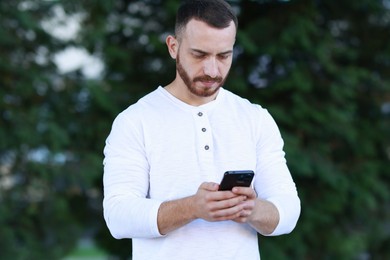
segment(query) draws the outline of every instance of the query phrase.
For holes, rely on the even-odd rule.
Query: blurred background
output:
[[[154,1],[96,0],[73,1],[37,0],[0,0],[0,259],[131,259],[131,240],[114,240],[109,233],[102,216],[102,151],[113,120],[118,113],[158,86],[167,84],[175,77],[175,62],[169,57],[165,44],[165,37],[172,32],[179,0]],[[232,70],[225,87],[268,109],[277,121],[285,141],[288,165],[296,182],[302,205],[301,217],[293,233],[279,237],[259,237],[262,259],[390,259],[390,0],[384,0],[264,0],[250,1],[229,1],[239,16],[239,26]]]

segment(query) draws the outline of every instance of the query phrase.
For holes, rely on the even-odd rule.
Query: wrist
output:
[[[196,204],[196,199],[195,194],[184,199],[183,203],[184,203],[187,209],[186,212],[188,213],[187,217],[189,221],[191,221],[199,218],[199,216]]]

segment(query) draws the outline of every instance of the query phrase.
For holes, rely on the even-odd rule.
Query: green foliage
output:
[[[97,160],[96,148],[92,152],[85,148],[88,144],[81,142],[76,129],[82,129],[83,122],[74,120],[80,111],[81,102],[77,98],[82,90],[78,81],[68,81],[59,75],[52,61],[52,55],[66,46],[64,42],[54,38],[42,29],[42,21],[53,16],[53,7],[59,3],[51,1],[0,1],[0,10],[0,138],[0,259],[59,259],[74,247],[85,229],[83,220],[80,216],[82,211],[73,212],[80,204],[87,205],[93,198],[86,195],[94,189],[93,183],[101,174],[101,169],[95,166],[101,163],[101,157]],[[92,207],[84,207],[83,211],[90,217]]]
[[[253,44],[259,46],[256,53],[250,47],[248,53],[262,58],[266,63],[257,76],[268,83],[265,88],[256,81],[252,81],[254,88],[243,91],[250,99],[258,101],[270,110],[281,128],[285,140],[288,163],[296,181],[302,202],[302,216],[294,233],[286,238],[259,238],[266,249],[262,251],[266,259],[316,258],[356,259],[365,255],[378,256],[390,255],[388,249],[384,249],[389,242],[387,238],[390,234],[388,229],[389,207],[388,175],[389,155],[389,115],[382,112],[382,106],[389,102],[389,64],[376,57],[389,56],[389,48],[384,43],[390,36],[389,10],[384,8],[381,3],[370,1],[343,1],[344,10],[337,1],[292,1],[287,3],[274,2],[265,4],[244,3],[241,15],[244,20],[241,25]],[[247,66],[250,57],[246,57],[238,66]],[[255,63],[247,71],[255,70],[259,65]],[[255,11],[260,18],[253,20]]]
[[[172,31],[178,0],[158,1],[0,1],[0,245],[0,258],[32,259],[61,258],[75,248],[78,239],[86,234],[94,236],[101,249],[126,260],[131,253],[131,240],[113,240],[106,227],[102,215],[102,150],[113,120],[118,113],[158,86],[168,84],[175,77],[175,65],[169,56],[164,43],[165,36]],[[239,31],[237,36],[236,55],[226,88],[260,104],[271,112],[278,124],[284,137],[287,159],[301,198],[302,214],[295,230],[289,235],[278,237],[258,237],[263,259],[359,259],[366,256],[376,259],[390,258],[389,224],[390,214],[389,170],[390,128],[390,44],[390,12],[386,1],[330,1],[324,0],[260,1],[231,1],[239,14]],[[69,46],[83,48],[103,61],[105,70],[97,79],[85,79],[80,70],[60,75],[53,62],[53,55]],[[67,40],[55,38],[42,29],[42,22],[55,15],[54,9],[62,5],[66,14],[83,14],[81,31],[77,38]]]

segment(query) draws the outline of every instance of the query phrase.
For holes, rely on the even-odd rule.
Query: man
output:
[[[222,88],[230,69],[237,27],[237,20],[230,6],[223,0],[186,1],[178,10],[174,36],[167,36],[166,43],[171,57],[176,60],[176,79],[166,86],[158,88],[118,115],[114,122],[104,150],[104,218],[114,238],[133,238],[133,259],[260,259],[256,232],[265,235],[279,235],[291,232],[295,226],[300,213],[300,204],[295,185],[287,168],[283,150],[283,142],[275,122],[266,110]],[[229,170],[252,170],[256,173],[251,187],[236,187],[229,191],[218,191],[224,172]]]

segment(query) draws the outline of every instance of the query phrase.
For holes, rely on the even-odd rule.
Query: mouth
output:
[[[219,82],[214,80],[213,81],[207,80],[209,81],[200,81],[201,84],[206,87],[212,87],[216,84],[219,84]]]
[[[222,78],[218,77],[216,78],[204,77],[201,77],[194,79],[194,83],[199,82],[204,86],[207,87],[212,87],[216,84],[220,84],[222,82]]]

